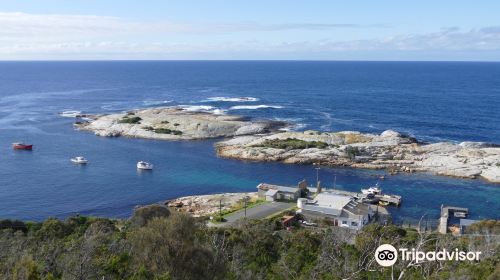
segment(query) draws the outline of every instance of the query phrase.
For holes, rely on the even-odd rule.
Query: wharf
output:
[[[355,197],[365,202],[375,204],[373,203],[384,202],[397,206],[400,206],[402,199],[403,198],[399,195],[389,194],[375,194],[373,198],[369,198],[364,194],[359,192],[355,192],[333,189],[326,189],[323,191],[346,195],[350,196]]]

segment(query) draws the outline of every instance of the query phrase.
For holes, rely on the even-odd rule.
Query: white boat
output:
[[[381,193],[381,189],[377,186],[373,186],[375,187],[371,187],[367,189],[361,189],[361,192],[366,195],[371,194],[376,195],[374,194],[379,194]]]
[[[89,161],[82,156],[78,156],[74,158],[71,158],[71,160],[73,163],[80,164],[87,164],[88,162]]]
[[[137,164],[137,169],[144,170],[152,170],[153,168],[153,164],[143,161],[139,161]]]

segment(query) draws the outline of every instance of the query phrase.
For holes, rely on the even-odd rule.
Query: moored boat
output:
[[[12,146],[14,150],[32,150],[33,146],[32,144],[17,143],[13,143]]]
[[[74,158],[71,158],[71,160],[73,163],[80,164],[87,164],[88,162],[89,161],[82,156],[78,156]]]
[[[137,169],[144,170],[152,170],[153,168],[153,164],[143,161],[139,161],[137,164]]]

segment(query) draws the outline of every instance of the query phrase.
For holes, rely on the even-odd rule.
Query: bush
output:
[[[130,117],[126,116],[124,117],[120,120],[117,122],[120,123],[137,124],[142,120],[140,117],[134,116],[136,117]]]
[[[347,146],[345,150],[346,155],[349,159],[353,160],[354,158],[360,154],[359,148],[357,147]]]
[[[145,126],[141,128],[148,131],[154,131],[154,128],[151,126]]]
[[[260,147],[265,147],[290,150],[299,149],[315,148],[324,149],[328,147],[328,143],[317,141],[305,141],[293,138],[287,138],[286,140],[278,139],[270,139],[266,140],[261,144],[254,145]]]
[[[158,128],[154,129],[155,134],[156,133],[163,134],[167,134],[182,135],[182,131],[168,129],[166,128]]]
[[[170,212],[168,208],[162,205],[152,205],[148,206],[142,207],[135,209],[133,215],[131,219],[132,224],[139,226],[144,226],[148,222],[154,218],[162,217],[166,217],[170,216]]]

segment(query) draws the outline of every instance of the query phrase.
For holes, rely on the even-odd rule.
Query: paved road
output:
[[[248,219],[259,219],[264,218],[283,211],[296,205],[295,203],[275,202],[270,202],[268,203],[264,203],[251,208],[248,208],[246,212]],[[226,222],[215,225],[216,226],[226,226],[230,225],[240,219],[245,217],[245,210],[241,210],[225,216]]]

